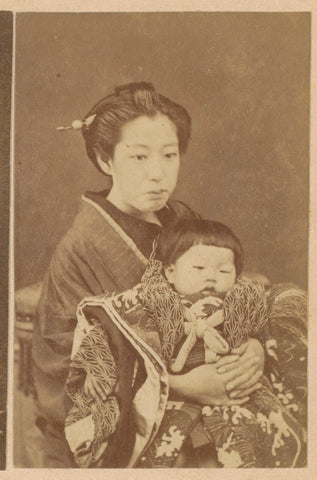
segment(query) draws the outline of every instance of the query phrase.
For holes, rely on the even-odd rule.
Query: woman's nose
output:
[[[162,165],[160,158],[153,158],[148,162],[147,169],[147,176],[150,180],[159,181],[161,180],[163,176],[163,172]]]

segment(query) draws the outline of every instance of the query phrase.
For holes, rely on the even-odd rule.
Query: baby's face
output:
[[[236,279],[236,271],[234,263],[234,255],[233,251],[227,248],[199,244],[193,246],[180,257],[178,258],[176,262],[165,269],[166,278],[174,287],[177,292],[183,295],[190,295],[200,293],[204,296],[218,296],[223,297],[225,293],[233,287]]]

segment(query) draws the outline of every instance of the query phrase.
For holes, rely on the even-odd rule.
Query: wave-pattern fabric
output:
[[[287,468],[304,466],[306,461],[305,434],[301,424],[293,417],[291,413],[281,402],[265,377],[262,377],[262,388],[252,394],[251,399],[243,405],[227,407],[223,406],[203,407],[203,424],[206,432],[217,449],[218,461],[226,468]]]
[[[117,381],[118,375],[115,361],[111,352],[106,346],[107,337],[100,324],[96,322],[89,331],[82,341],[80,348],[72,359],[68,379],[66,385],[66,389],[69,396],[73,402],[73,406],[68,413],[65,423],[65,429],[79,421],[90,416],[93,434],[89,441],[86,441],[79,445],[74,453],[76,463],[82,467],[86,467],[96,462],[105,448],[108,437],[114,433],[119,418],[120,412],[119,405],[116,393]],[[105,401],[99,398],[95,399],[84,390],[84,382],[87,374],[94,378],[103,387],[106,397]]]
[[[157,260],[151,260],[148,265],[141,281],[141,298],[145,309],[149,314],[152,322],[160,334],[162,349],[162,354],[166,363],[169,364],[174,352],[175,346],[184,334],[184,306],[179,295],[175,292],[161,274],[162,268],[161,262]]]
[[[276,349],[278,361],[273,363],[277,368],[272,368],[270,380],[277,391],[277,395],[283,403],[287,407],[294,417],[298,419],[302,425],[307,425],[307,317],[307,296],[305,292],[297,287],[293,284],[277,284],[271,289],[268,301],[269,322],[272,336],[276,342]]]
[[[268,319],[266,305],[264,287],[258,282],[252,281],[245,279],[240,279],[226,295],[223,304],[224,314],[223,331],[223,335],[229,345],[230,349],[239,347],[242,343],[246,342],[249,338],[256,337],[263,335],[263,329],[266,327]]]

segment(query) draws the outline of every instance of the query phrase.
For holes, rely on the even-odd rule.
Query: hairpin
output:
[[[85,119],[84,121],[78,120],[73,121],[71,125],[65,127],[63,126],[57,127],[57,130],[60,131],[71,129],[78,130],[82,129],[83,126],[89,127],[95,118],[97,114],[93,114]]]

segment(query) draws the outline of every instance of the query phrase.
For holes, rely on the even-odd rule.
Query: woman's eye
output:
[[[177,156],[177,153],[175,152],[170,152],[165,154],[165,158],[170,159],[171,159]]]
[[[232,272],[225,270],[224,270],[220,270],[220,273],[223,273],[228,274]]]
[[[133,155],[132,158],[138,160],[142,160],[146,158],[146,155],[141,154],[139,155]]]
[[[193,266],[193,268],[198,270],[202,270],[205,268],[202,266]]]

